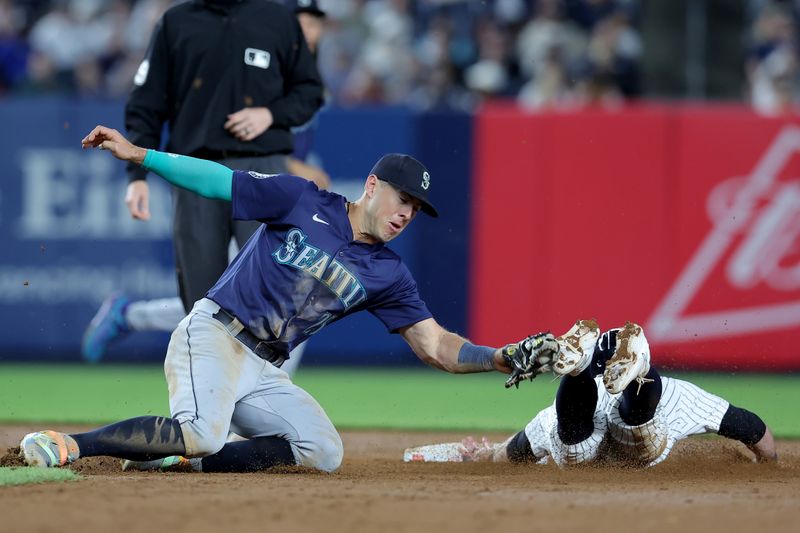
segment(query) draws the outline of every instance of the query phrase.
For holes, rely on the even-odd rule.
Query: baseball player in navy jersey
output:
[[[83,147],[106,149],[119,159],[139,164],[178,187],[186,188],[205,197],[231,201],[234,219],[261,221],[259,228],[203,299],[199,299],[171,336],[165,362],[171,417],[144,416],[123,421],[91,431],[69,435],[49,430],[28,434],[20,441],[21,454],[28,465],[48,467],[65,465],[80,457],[104,455],[126,459],[128,468],[160,468],[188,462],[193,468],[207,472],[240,472],[296,464],[326,471],[337,470],[343,457],[342,440],[320,405],[280,369],[292,348],[329,324],[358,311],[369,311],[391,331],[401,334],[421,361],[454,374],[497,370],[512,374],[510,380],[534,375],[542,365],[551,362],[557,344],[551,334],[538,334],[498,349],[474,344],[440,326],[430,314],[407,267],[385,244],[400,235],[420,211],[434,217],[439,216],[428,198],[436,184],[424,165],[408,155],[390,154],[380,159],[366,178],[362,197],[351,203],[338,194],[319,190],[312,182],[293,176],[234,171],[214,162],[134,147],[117,131],[99,125],[82,140]],[[246,440],[226,443],[229,430]]]
[[[555,374],[562,377],[554,404],[539,412],[523,430],[500,444],[468,438],[461,442],[423,446],[406,450],[405,461],[483,461],[546,462],[549,458],[561,467],[600,460],[613,464],[653,466],[667,458],[676,442],[693,435],[714,433],[742,442],[753,454],[756,462],[775,462],[777,458],[773,436],[761,418],[685,381],[661,376],[650,364],[649,345],[640,326],[630,323],[602,334],[595,320],[581,320],[556,341],[559,348],[552,365]]]

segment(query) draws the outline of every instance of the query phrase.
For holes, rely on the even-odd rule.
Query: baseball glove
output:
[[[549,331],[530,336],[517,343],[505,345],[502,350],[502,354],[507,364],[512,368],[512,372],[505,384],[506,389],[514,385],[518,388],[520,382],[526,379],[532,380],[539,374],[552,370],[552,363],[558,350],[558,346],[554,337]]]

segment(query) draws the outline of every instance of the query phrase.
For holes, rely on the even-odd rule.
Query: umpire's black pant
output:
[[[176,271],[181,299],[186,312],[214,285],[227,267],[229,244],[233,236],[240,249],[261,224],[256,221],[232,221],[231,202],[207,199],[183,189],[175,188],[173,192],[174,217],[173,222],[173,243],[175,251]],[[251,170],[268,174],[286,173],[286,155],[273,155],[255,158],[233,158],[216,161],[232,169]]]

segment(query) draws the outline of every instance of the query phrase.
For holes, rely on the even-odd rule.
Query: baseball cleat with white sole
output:
[[[64,466],[75,461],[79,457],[78,446],[70,435],[50,430],[26,434],[20,442],[20,455],[28,466],[47,468]]]
[[[627,322],[624,328],[617,333],[615,354],[607,361],[603,377],[603,382],[606,389],[609,393],[616,394],[621,392],[634,380],[638,382],[640,389],[643,384],[652,380],[645,378],[650,368],[650,354],[649,345],[644,335],[642,327],[634,323]]]
[[[124,460],[122,463],[122,471],[193,471],[194,467],[190,459],[180,456],[170,456],[160,459],[145,461],[140,461]]]
[[[560,375],[577,375],[588,367],[591,362],[600,332],[599,326],[595,320],[579,320],[569,331],[556,339],[559,349],[552,366],[555,374]]]

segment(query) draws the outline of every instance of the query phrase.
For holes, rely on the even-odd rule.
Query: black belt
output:
[[[267,342],[263,341],[256,337],[245,328],[244,328],[234,337],[250,349],[253,353],[277,367],[280,367],[288,357],[276,353],[270,348]],[[224,310],[220,308],[220,310],[211,316],[227,327],[232,322],[237,319]]]
[[[242,158],[258,158],[267,157],[271,155],[262,152],[229,150],[215,150],[202,148],[189,154],[192,157],[209,160],[218,160]]]

